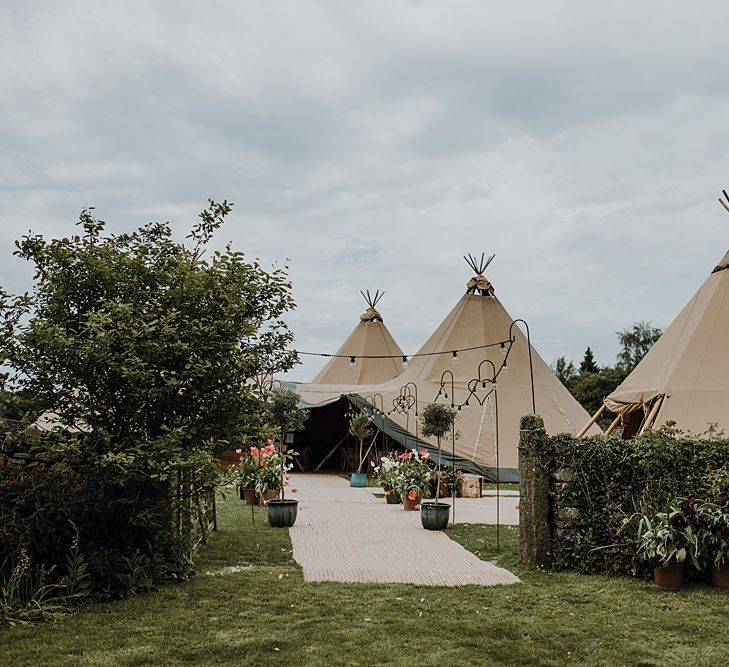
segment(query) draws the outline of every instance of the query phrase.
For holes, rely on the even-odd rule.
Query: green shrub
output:
[[[69,596],[93,596],[99,599],[120,597],[148,590],[165,581],[182,579],[190,575],[195,506],[200,496],[212,489],[217,480],[217,466],[207,454],[182,452],[172,456],[169,442],[142,442],[135,450],[117,454],[105,450],[97,436],[70,437],[66,434],[46,434],[41,437],[20,434],[7,436],[4,446],[7,455],[0,455],[0,577],[8,578],[25,553],[31,563],[43,569],[48,585],[61,586]],[[180,478],[191,481],[185,487],[178,484]]]

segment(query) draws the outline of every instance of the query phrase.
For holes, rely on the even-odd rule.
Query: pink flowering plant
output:
[[[431,455],[425,450],[414,449],[399,456],[400,464],[393,480],[393,488],[401,497],[413,500],[418,496],[427,497],[432,472],[428,464]]]
[[[270,458],[277,452],[271,440],[268,441],[265,447],[258,447],[252,446],[245,452],[241,449],[235,450],[239,457],[239,462],[233,469],[231,482],[242,488],[255,485],[261,468],[266,467],[270,464]]]

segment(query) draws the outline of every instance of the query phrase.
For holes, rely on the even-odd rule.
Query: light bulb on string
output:
[[[458,353],[458,351],[453,351],[452,354],[452,360],[454,364],[457,364],[459,360]]]
[[[506,354],[506,349],[505,344],[506,343],[502,342],[500,344],[500,352],[502,356],[505,356]]]
[[[350,356],[349,368],[354,369],[356,368],[356,360],[354,356]]]
[[[408,365],[408,361],[407,356],[403,355],[402,360],[402,368],[407,368],[409,364]]]
[[[505,372],[504,373],[508,371],[508,366],[505,360],[501,368],[501,372]]]

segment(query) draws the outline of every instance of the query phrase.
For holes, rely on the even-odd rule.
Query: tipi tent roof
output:
[[[403,352],[392,337],[376,307],[384,293],[378,291],[372,296],[369,291],[361,293],[368,305],[367,311],[360,316],[360,321],[342,346],[317,375],[312,382],[316,384],[376,384],[390,380],[401,373]],[[354,358],[354,368],[350,362]]]
[[[620,386],[605,399],[607,409],[624,415],[642,408],[647,416],[649,407],[658,397],[663,397],[654,421],[650,425],[655,427],[674,421],[678,427],[695,432],[704,432],[709,424],[717,423],[720,428],[729,430],[729,304],[729,253],[728,251],[703,284],[641,361]]]
[[[311,405],[324,404],[338,399],[343,395],[351,395],[354,403],[380,394],[387,417],[377,423],[403,444],[412,442],[418,428],[414,413],[435,400],[461,406],[456,423],[455,457],[457,465],[493,476],[496,466],[496,432],[499,428],[499,468],[502,481],[517,479],[519,427],[520,417],[533,411],[530,372],[530,348],[526,338],[494,294],[492,285],[480,273],[468,283],[468,290],[417,353],[411,358],[409,367],[396,378],[385,383],[360,386],[342,384],[337,386],[317,384],[298,385],[297,390],[304,402]],[[590,417],[557,378],[535,350],[531,348],[536,409],[544,418],[547,430],[552,433],[565,431],[576,432]],[[495,393],[485,380],[493,375],[490,364],[483,361],[489,359],[497,370],[507,360],[507,370],[498,373]],[[403,394],[408,396],[410,410],[403,411]],[[479,366],[490,371],[478,378]],[[451,441],[443,446],[449,453],[454,446]],[[436,441],[424,441],[431,449]],[[498,425],[495,419],[498,401]],[[506,354],[501,356],[502,342]],[[379,398],[372,402],[379,406]]]

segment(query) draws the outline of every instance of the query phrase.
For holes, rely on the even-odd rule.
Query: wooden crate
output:
[[[476,475],[464,475],[461,487],[461,497],[470,498],[480,498],[482,495],[483,478]]]

